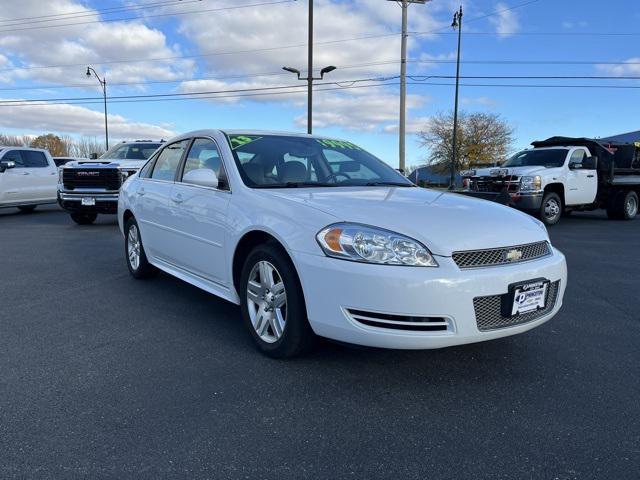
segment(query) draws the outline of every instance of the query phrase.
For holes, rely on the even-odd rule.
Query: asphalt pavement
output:
[[[164,274],[145,282],[130,278],[125,264],[123,242],[114,217],[102,216],[94,226],[78,226],[56,207],[43,207],[30,214],[0,209],[0,478],[228,478],[301,479],[305,478],[528,479],[640,479],[640,218],[632,222],[607,221],[600,213],[575,214],[551,229],[552,242],[568,256],[569,282],[562,312],[550,322],[525,334],[490,342],[432,351],[395,351],[351,347],[323,341],[308,357],[284,361],[268,359],[254,349],[235,306]]]

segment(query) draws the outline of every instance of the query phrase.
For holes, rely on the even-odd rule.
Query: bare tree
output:
[[[30,137],[26,136],[12,135],[0,134],[0,145],[9,146],[17,146],[21,147],[29,145],[32,139]]]
[[[457,134],[456,138],[457,152],[456,170],[459,171],[473,166],[490,165],[505,160],[512,147],[514,129],[497,114],[479,112],[470,114],[463,112],[459,112]],[[420,145],[430,150],[427,159],[428,163],[435,166],[437,171],[446,172],[450,169],[452,156],[453,112],[435,114],[419,135]]]
[[[100,155],[106,151],[104,143],[99,141],[94,137],[83,136],[76,140],[71,147],[70,152],[71,156],[85,158],[89,158],[92,153],[96,153]]]

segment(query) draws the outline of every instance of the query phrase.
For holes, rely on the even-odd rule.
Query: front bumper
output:
[[[554,316],[561,308],[567,277],[565,257],[554,248],[551,255],[534,261],[496,267],[460,270],[450,257],[437,257],[439,268],[374,265],[352,262],[304,253],[294,253],[294,259],[303,286],[310,324],[316,334],[343,342],[376,347],[406,349],[430,349],[483,341],[521,333],[542,324]],[[510,285],[539,278],[560,283],[554,305],[546,314],[526,323],[488,331],[480,331],[477,324],[474,303],[475,298],[507,294]],[[356,321],[348,312],[353,310],[391,315],[442,318],[450,326],[444,331],[404,331],[365,325]]]
[[[57,199],[60,206],[64,209],[72,213],[86,213],[109,214],[116,214],[118,205],[118,193],[87,192],[79,193],[71,193],[58,191]],[[82,205],[82,198],[93,198],[95,201],[95,205]]]
[[[473,197],[492,201],[510,206],[522,210],[539,210],[542,204],[543,196],[543,192],[511,193],[479,192],[465,190],[455,192],[465,195]]]

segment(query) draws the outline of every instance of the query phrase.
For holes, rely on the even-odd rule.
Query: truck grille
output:
[[[512,175],[513,176],[497,177],[477,177],[472,179],[470,185],[470,190],[485,193],[499,193],[506,187],[508,193],[515,193],[519,191],[520,184],[520,180],[518,176]]]
[[[452,255],[453,259],[460,269],[464,269],[513,264],[532,260],[550,255],[551,252],[549,243],[545,241],[530,244],[492,249],[470,251],[454,252]]]
[[[511,317],[503,316],[502,311],[502,300],[505,295],[498,295],[478,297],[473,300],[477,326],[480,331],[487,331],[519,325],[527,323],[538,319],[546,315],[552,311],[556,304],[560,285],[560,281],[550,283],[547,293],[545,308],[532,312],[522,314]]]
[[[91,168],[81,169],[69,168],[63,170],[63,184],[65,190],[84,189],[89,189],[94,188],[98,189],[113,190],[118,191],[121,185],[121,175],[118,169],[114,168]]]

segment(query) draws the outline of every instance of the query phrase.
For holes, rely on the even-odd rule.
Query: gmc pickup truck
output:
[[[559,222],[562,215],[575,211],[588,211],[604,208],[611,219],[632,220],[638,213],[640,186],[640,147],[633,145],[604,145],[596,140],[584,138],[553,137],[546,140],[533,142],[533,149],[527,149],[516,154],[499,167],[479,169],[462,172],[464,190],[460,192],[467,195],[497,201],[537,215],[547,225],[553,225]]]
[[[91,224],[96,220],[98,214],[116,214],[120,187],[130,177],[137,173],[151,155],[162,145],[163,141],[137,140],[118,143],[99,158],[88,160],[73,161],[65,164],[59,168],[58,191],[57,197],[59,205],[70,213],[71,218],[77,223],[82,225]]]

